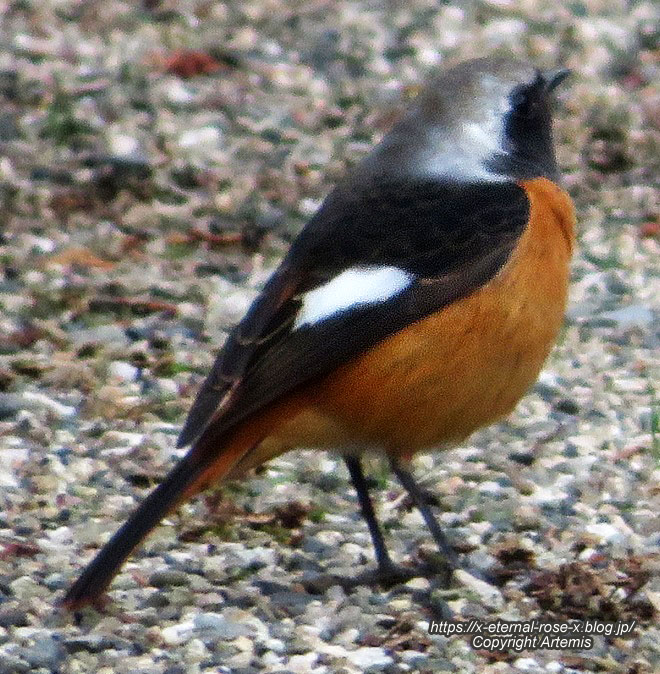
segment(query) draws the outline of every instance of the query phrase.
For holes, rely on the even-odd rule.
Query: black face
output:
[[[498,173],[503,173],[518,179],[530,179],[543,176],[555,180],[559,177],[555,159],[552,136],[549,92],[566,77],[567,71],[559,71],[545,77],[540,71],[532,83],[518,85],[509,95],[510,109],[505,118],[504,148],[505,152],[497,155],[488,161],[488,168]]]

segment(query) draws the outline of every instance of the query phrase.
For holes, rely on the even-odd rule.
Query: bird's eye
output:
[[[510,98],[511,107],[514,111],[523,109],[530,103],[530,92],[529,87],[521,85],[511,91]]]
[[[520,84],[511,91],[510,98],[511,108],[514,114],[527,115],[533,114],[538,107],[541,93],[545,90],[546,84],[543,75],[538,70],[535,79],[531,82]]]

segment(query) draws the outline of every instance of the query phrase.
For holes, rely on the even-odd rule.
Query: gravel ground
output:
[[[660,244],[657,193],[660,110],[657,7],[650,1],[596,0],[483,0],[464,3],[320,0],[84,2],[0,1],[0,557],[0,672],[75,673],[284,672],[653,672],[660,667],[659,393]],[[445,590],[434,574],[389,588],[343,582],[373,565],[370,541],[342,464],[332,454],[290,453],[246,482],[204,495],[160,526],[114,581],[104,612],[61,613],[55,603],[81,567],[176,459],[176,433],[213,356],[295,234],[344,170],[372,146],[429,69],[446,58],[479,56],[499,49],[545,66],[568,65],[576,74],[560,94],[557,122],[558,159],[578,209],[579,239],[567,326],[537,385],[506,422],[477,434],[461,449],[416,461],[416,472],[435,496],[447,533],[473,564],[498,578],[492,588],[464,578]],[[631,635],[595,637],[592,649],[502,651],[472,648],[469,637],[427,634],[430,619],[636,620]],[[433,560],[433,546],[418,514],[380,464],[374,462],[375,494],[395,559],[407,564]]]

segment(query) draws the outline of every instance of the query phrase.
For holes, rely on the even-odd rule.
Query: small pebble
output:
[[[377,668],[382,668],[392,663],[393,659],[383,648],[377,647],[362,647],[352,651],[347,651],[346,656],[350,662],[364,672]]]
[[[605,522],[595,523],[589,524],[584,528],[587,532],[599,538],[601,543],[620,544],[624,544],[626,539],[625,537],[617,528],[610,524]]]
[[[128,382],[135,381],[139,374],[139,369],[129,363],[121,361],[114,361],[109,364],[109,376],[116,380]]]

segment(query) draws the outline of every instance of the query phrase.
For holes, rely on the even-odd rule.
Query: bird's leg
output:
[[[396,568],[389,555],[382,532],[377,521],[360,460],[357,457],[347,456],[344,459],[357,494],[363,516],[368,526],[373,543],[377,562],[380,572],[385,576],[391,575]]]
[[[432,512],[422,491],[410,472],[402,467],[397,458],[392,458],[390,462],[393,471],[403,486],[410,495],[423,517],[440,551],[452,568],[459,568],[458,558]]]

